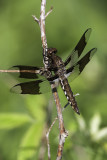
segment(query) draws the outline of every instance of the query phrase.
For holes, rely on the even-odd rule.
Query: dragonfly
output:
[[[80,75],[83,70],[97,50],[96,48],[93,48],[84,55],[82,56],[83,52],[83,51],[86,46],[92,30],[91,28],[90,28],[86,30],[79,41],[76,46],[65,61],[63,61],[60,57],[56,55],[57,51],[57,49],[55,48],[47,48],[47,57],[44,58],[48,60],[47,62],[48,66],[47,69],[44,67],[31,66],[17,65],[8,70],[0,70],[0,72],[14,73],[18,73],[19,74],[18,77],[21,78],[29,79],[33,79],[35,80],[30,80],[27,82],[25,82],[17,84],[11,88],[11,91],[16,93],[23,94],[42,94],[46,92],[52,88],[46,83],[50,83],[54,82],[60,84],[61,87],[69,103],[74,111],[78,114],[80,114],[77,104],[69,83],[79,75]]]

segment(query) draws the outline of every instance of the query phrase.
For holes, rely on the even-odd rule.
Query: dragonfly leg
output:
[[[81,94],[77,93],[73,96],[75,97]],[[69,104],[68,102],[64,107],[64,110]]]

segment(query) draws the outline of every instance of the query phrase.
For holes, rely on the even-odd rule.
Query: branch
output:
[[[37,23],[38,23],[40,27],[41,35],[42,45],[43,49],[47,48],[47,43],[45,31],[45,17],[46,19],[45,12],[46,0],[42,0],[41,3],[41,7],[40,16],[39,20],[35,15],[32,15],[32,16]]]
[[[59,117],[56,117],[50,127],[46,135],[47,142],[48,150],[48,160],[51,160],[50,149],[49,136],[51,130],[55,123],[58,118]]]
[[[50,10],[46,13],[45,18],[52,12],[53,8],[53,6],[51,6]]]
[[[62,156],[63,148],[65,142],[65,138],[68,136],[68,132],[65,130],[64,125],[63,119],[61,106],[59,98],[56,87],[55,83],[54,82],[49,84],[51,84],[51,86],[54,98],[56,105],[57,110],[57,114],[59,122],[59,129],[60,133],[59,138],[59,142],[57,156],[56,160],[61,160]],[[45,18],[51,13],[52,9],[52,7],[46,15],[45,14],[46,0],[42,0],[41,3],[40,19],[39,19],[35,16],[33,16],[34,20],[39,24],[41,33],[41,38],[43,50],[43,58],[47,56],[46,53],[47,55],[47,48],[48,48],[46,36],[45,27]],[[50,160],[51,155],[50,154],[50,150],[49,141],[47,142],[48,146],[48,160]],[[47,69],[47,65],[45,63],[45,59],[43,60],[45,69]],[[47,136],[49,136],[48,133]]]
[[[48,160],[50,160],[50,148],[49,139],[49,135],[54,125],[58,119],[58,116],[57,116],[52,123],[49,129],[48,130],[47,134],[46,135],[48,148],[49,157]],[[67,103],[62,110],[62,113],[69,104],[70,103],[68,103]],[[79,95],[81,94],[78,93],[73,96],[75,97]],[[68,133],[67,131],[67,135],[68,137]]]
[[[51,86],[54,98],[56,105],[57,110],[57,114],[59,122],[59,128],[60,132],[59,137],[59,142],[57,154],[57,159],[55,160],[61,160],[62,158],[62,154],[65,141],[65,139],[68,135],[68,132],[65,130],[64,125],[62,113],[62,110],[59,98],[56,87],[57,86],[53,83],[51,83]],[[54,126],[54,123],[53,124]]]
[[[32,16],[37,23],[39,23],[39,19],[34,15],[32,15]]]

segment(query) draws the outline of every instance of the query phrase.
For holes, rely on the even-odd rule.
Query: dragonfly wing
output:
[[[42,80],[35,80],[37,81],[33,81],[22,83],[20,83],[16,85],[11,88],[11,92],[17,93],[20,94],[40,94],[45,93],[51,91],[51,88],[49,83],[46,79],[46,81]]]
[[[75,64],[75,66],[68,68],[67,71],[68,80],[71,81],[73,81],[80,73],[81,75],[81,73],[85,67],[91,59],[93,55],[94,55],[97,50],[98,49],[94,48],[92,49],[82,58]]]
[[[35,79],[37,79],[39,75],[40,71],[40,68],[39,67],[29,66],[18,65],[14,66],[10,69],[13,69],[9,71],[14,71],[10,73],[17,73],[19,78]]]
[[[70,61],[70,66],[74,66],[72,65],[76,63],[78,59],[81,55],[87,43],[91,33],[92,29],[90,28],[88,29],[84,32],[84,33],[76,46],[69,57],[67,58],[65,62],[65,67]]]

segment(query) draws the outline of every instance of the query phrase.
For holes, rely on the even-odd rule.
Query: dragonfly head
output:
[[[57,49],[55,48],[48,48],[47,55],[50,56],[53,54],[56,54],[57,53]]]

